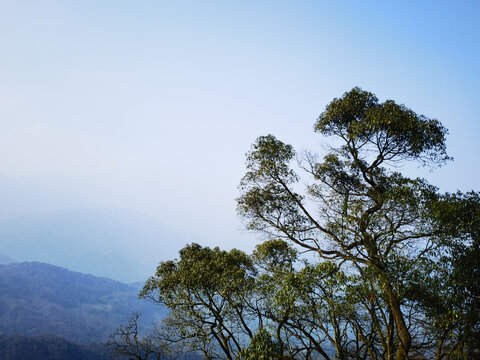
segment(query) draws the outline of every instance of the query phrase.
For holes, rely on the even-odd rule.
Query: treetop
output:
[[[334,135],[343,139],[347,144],[340,149],[345,153],[359,152],[363,150],[367,152],[375,151],[378,156],[377,160],[381,162],[386,161],[392,162],[404,160],[417,160],[424,164],[431,163],[439,165],[450,159],[446,152],[445,137],[447,130],[438,120],[428,118],[423,115],[419,115],[404,105],[400,105],[391,100],[380,103],[375,95],[356,86],[351,90],[343,94],[342,98],[335,98],[327,105],[325,111],[321,113],[314,126],[315,131],[328,136]]]

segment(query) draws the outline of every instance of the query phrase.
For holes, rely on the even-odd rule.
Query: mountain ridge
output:
[[[67,340],[84,344],[105,341],[116,328],[127,321],[133,311],[138,311],[143,313],[141,326],[145,327],[152,322],[160,320],[166,314],[165,310],[145,300],[138,300],[138,288],[109,278],[74,272],[64,268],[40,262],[25,262],[0,265],[0,333],[7,335],[20,334],[29,336],[34,335],[50,334],[63,337]]]

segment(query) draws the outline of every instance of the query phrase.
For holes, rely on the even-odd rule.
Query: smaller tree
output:
[[[253,316],[245,305],[245,299],[252,290],[254,285],[253,268],[251,260],[246,254],[238,250],[222,251],[217,247],[212,249],[195,244],[191,244],[180,250],[180,260],[163,262],[158,266],[156,274],[147,281],[140,295],[168,307],[170,313],[164,324],[170,335],[168,342],[181,348],[185,351],[200,351],[207,359],[220,358],[233,360],[236,355],[254,334],[251,329]]]
[[[126,325],[118,327],[111,336],[107,344],[111,349],[114,355],[114,358],[118,358],[122,359],[126,357],[130,360],[150,360],[162,360],[166,354],[163,347],[157,343],[156,339],[151,335],[141,336],[139,330],[138,320],[140,316],[140,313],[134,312]]]
[[[404,269],[417,266],[423,257],[430,255],[440,233],[432,223],[430,208],[438,196],[437,189],[422,179],[410,179],[396,170],[406,162],[415,161],[425,165],[440,166],[450,157],[446,154],[445,137],[447,131],[438,120],[428,118],[390,100],[381,103],[375,95],[359,88],[354,88],[341,97],[333,100],[320,115],[314,127],[317,133],[336,138],[336,145],[322,159],[314,154],[306,154],[300,165],[301,171],[297,172],[292,165],[297,156],[292,146],[284,143],[271,135],[259,137],[247,155],[247,171],[240,184],[241,195],[238,199],[238,212],[244,218],[249,229],[262,232],[271,238],[279,238],[294,243],[305,250],[314,252],[324,260],[334,261],[362,275],[368,273],[369,277],[364,279],[380,291],[385,315],[392,316],[394,331],[389,333],[386,326],[378,326],[383,338],[389,340],[387,359],[406,360],[416,340],[411,331],[414,327],[405,304],[408,300],[404,296]],[[302,183],[307,186],[302,192]]]
[[[444,194],[435,205],[432,211],[443,234],[442,246],[439,247],[437,256],[423,259],[422,268],[413,271],[408,295],[413,300],[426,312],[426,319],[424,327],[429,329],[431,343],[436,345],[435,358],[439,360],[445,358],[453,359],[474,358],[480,356],[480,227],[480,194],[474,192],[464,193]]]

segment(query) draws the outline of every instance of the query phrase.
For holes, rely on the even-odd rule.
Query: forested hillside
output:
[[[64,338],[50,335],[33,336],[13,335],[0,335],[0,352],[2,360],[63,360],[67,359],[72,360],[104,360],[109,359],[109,350],[105,345],[101,344],[81,345],[66,341]]]
[[[0,333],[29,335],[50,334],[61,336],[68,340],[81,343],[85,343],[105,341],[115,328],[131,316],[132,311],[143,312],[144,325],[150,325],[154,318],[159,318],[162,314],[162,310],[152,304],[137,299],[138,288],[106,278],[100,278],[70,271],[66,269],[42,263],[30,262],[4,265],[0,265]]]

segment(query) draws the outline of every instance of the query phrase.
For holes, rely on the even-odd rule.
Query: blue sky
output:
[[[412,174],[424,176],[445,191],[478,189],[480,148],[480,69],[480,1],[154,1],[1,1],[0,8],[0,180],[5,201],[0,206],[0,220],[25,214],[76,208],[107,207],[128,209],[146,214],[174,227],[188,230],[208,245],[251,248],[256,236],[240,232],[241,224],[235,213],[237,186],[244,172],[244,156],[257,136],[271,133],[298,148],[320,149],[324,140],[312,130],[314,121],[329,101],[356,85],[373,92],[382,100],[393,99],[426,116],[439,119],[449,130],[447,149],[456,161],[431,173],[421,169],[408,169]]]

